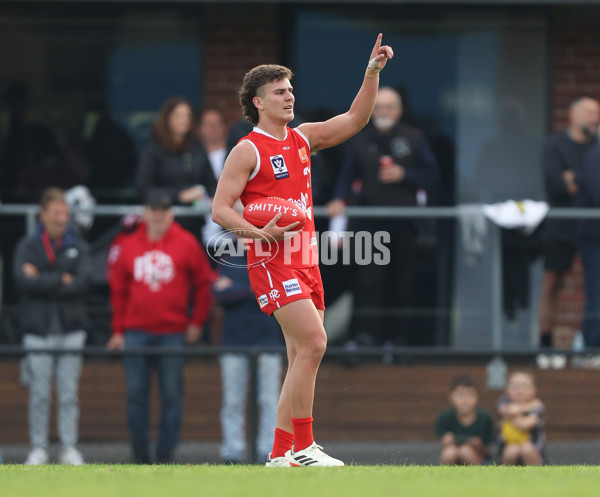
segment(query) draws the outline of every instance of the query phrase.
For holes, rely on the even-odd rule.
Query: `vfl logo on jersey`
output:
[[[260,306],[261,309],[267,305],[268,305],[268,299],[266,294],[264,294],[258,297],[258,302]]]
[[[290,296],[303,293],[302,292],[302,291],[298,281],[296,278],[288,280],[282,282],[285,292],[287,296]]]
[[[309,158],[305,147],[301,147],[303,148],[298,149],[299,156],[302,163],[305,163],[309,161]]]
[[[276,180],[284,179],[289,177],[289,173],[283,157],[282,155],[270,156],[270,161],[273,169]]]
[[[152,291],[159,291],[162,285],[171,282],[175,275],[175,266],[171,257],[162,251],[155,250],[144,253],[145,254],[134,259],[134,281],[143,282],[148,285]]]

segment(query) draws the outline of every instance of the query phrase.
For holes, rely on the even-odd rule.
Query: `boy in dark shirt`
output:
[[[453,380],[449,397],[452,407],[445,410],[440,414],[436,422],[435,431],[442,444],[442,450],[440,456],[440,464],[447,465],[463,464],[468,465],[478,465],[484,463],[489,457],[489,446],[493,440],[493,426],[491,414],[478,406],[479,394],[478,388],[474,381],[468,376],[459,376]]]

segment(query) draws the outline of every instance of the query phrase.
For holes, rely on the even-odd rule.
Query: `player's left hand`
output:
[[[376,74],[384,68],[387,62],[387,60],[392,58],[394,54],[392,48],[387,45],[381,45],[382,41],[382,33],[379,33],[375,44],[371,53],[370,59],[367,70],[369,72]]]

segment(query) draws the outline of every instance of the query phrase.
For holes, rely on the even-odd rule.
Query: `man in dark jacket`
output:
[[[21,327],[24,338],[24,346],[28,349],[76,349],[84,347],[86,322],[85,294],[91,282],[89,250],[87,244],[69,229],[69,210],[63,191],[57,188],[48,188],[42,193],[40,201],[40,214],[41,226],[34,235],[23,238],[16,247],[13,271],[21,302]],[[79,408],[78,397],[78,384],[82,366],[82,357],[78,354],[67,354],[55,356],[45,353],[29,353],[25,359],[23,372],[30,389],[29,408],[29,424],[31,448],[26,464],[35,465],[48,463],[48,426],[52,376],[55,375],[58,400],[58,431],[62,447],[60,463],[79,465],[83,464],[83,458],[77,449]]]
[[[586,347],[600,347],[600,219],[582,219],[577,222],[577,245],[583,261],[586,302],[582,325],[582,331]],[[577,176],[578,191],[575,201],[576,207],[600,208],[600,145],[591,151]],[[594,358],[595,366],[600,366],[600,358]]]
[[[576,177],[587,155],[597,142],[596,131],[600,121],[600,106],[595,98],[583,95],[574,99],[569,106],[569,124],[567,129],[551,136],[546,141],[542,155],[542,166],[547,200],[551,207],[572,207],[578,189]],[[544,278],[539,307],[540,345],[547,348],[552,346],[552,332],[555,325],[558,306],[558,295],[564,283],[564,276],[570,269],[576,252],[575,239],[575,223],[568,219],[549,219],[546,224],[544,238]]]
[[[438,184],[440,176],[439,165],[422,130],[401,123],[403,108],[400,95],[393,88],[381,87],[378,94],[370,125],[355,136],[350,143],[336,183],[334,198],[327,206],[328,215],[335,216],[342,214],[346,202],[367,206],[415,206],[421,203],[416,200]],[[389,265],[357,265],[355,271],[354,312],[351,337],[362,344],[380,344],[390,341],[400,343],[409,333],[408,318],[398,318],[398,308],[409,308],[412,290],[413,270],[416,260],[415,242],[416,228],[412,220],[400,219],[359,219],[351,225],[355,231],[386,232],[390,234],[389,246],[391,257]]]

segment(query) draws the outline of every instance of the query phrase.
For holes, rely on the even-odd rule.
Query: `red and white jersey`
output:
[[[242,203],[245,207],[249,202],[266,197],[279,197],[293,202],[305,211],[307,220],[302,232],[291,239],[278,242],[277,254],[273,257],[265,257],[265,253],[273,254],[272,248],[265,249],[266,243],[257,241],[253,243],[261,245],[261,249],[250,247],[248,254],[248,265],[268,261],[292,267],[310,267],[318,264],[318,253],[313,212],[311,177],[310,147],[307,138],[297,129],[286,128],[286,139],[280,140],[256,127],[252,132],[240,140],[249,142],[255,150],[257,163],[240,197]]]

